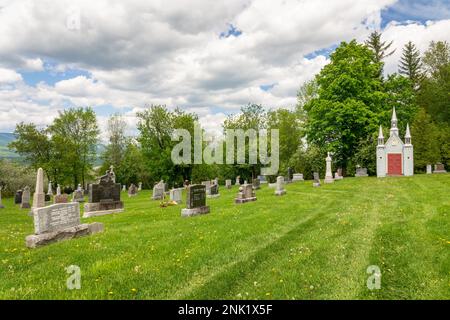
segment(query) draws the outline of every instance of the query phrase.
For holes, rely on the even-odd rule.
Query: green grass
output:
[[[91,236],[57,243],[36,249],[26,249],[24,242],[25,236],[33,232],[32,218],[12,203],[13,199],[4,199],[5,209],[0,209],[0,299],[322,299],[450,299],[450,174],[380,179],[372,178],[349,178],[314,189],[311,181],[299,182],[287,185],[287,195],[277,198],[265,184],[257,193],[258,201],[239,205],[232,203],[237,187],[230,191],[221,187],[221,198],[207,199],[211,214],[189,218],[179,217],[182,206],[159,208],[157,201],[150,200],[150,191],[141,192],[136,198],[129,198],[122,192],[126,212],[118,214],[82,220],[86,222],[96,221],[105,223],[105,232]],[[67,274],[65,268],[72,264],[80,266],[82,274],[82,290],[67,290],[66,285]],[[371,265],[378,265],[382,271],[381,290],[368,290],[366,268]]]

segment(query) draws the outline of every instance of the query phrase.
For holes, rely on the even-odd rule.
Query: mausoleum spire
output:
[[[398,125],[397,127],[398,122],[396,114],[395,108],[394,106],[391,121],[391,126],[390,133],[391,137],[394,133],[398,136],[399,132],[398,131]]]
[[[380,124],[379,130],[378,143],[378,145],[384,145],[384,138],[383,134],[382,127]]]
[[[409,124],[407,124],[405,138],[405,144],[411,144],[411,136],[410,131]]]

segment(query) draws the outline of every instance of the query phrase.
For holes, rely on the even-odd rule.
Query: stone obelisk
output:
[[[35,191],[33,197],[33,201],[32,208],[37,208],[44,207],[45,205],[45,195],[43,189],[44,191],[44,182],[43,169],[39,168],[37,172],[36,186]]]
[[[332,160],[329,152],[327,153],[326,164],[326,173],[324,182],[327,183],[333,183],[334,181],[331,168],[331,164]]]

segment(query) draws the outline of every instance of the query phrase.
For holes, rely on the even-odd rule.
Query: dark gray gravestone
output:
[[[188,186],[187,195],[186,208],[181,210],[181,215],[184,217],[192,216],[200,214],[204,214],[209,213],[209,206],[206,206],[206,188],[204,185],[200,185],[196,184],[197,185],[192,185]]]
[[[17,190],[15,194],[15,204],[21,204],[22,200],[22,195],[23,191],[21,190]]]
[[[291,182],[293,178],[293,169],[290,167],[289,167],[287,172],[288,176],[287,182]]]

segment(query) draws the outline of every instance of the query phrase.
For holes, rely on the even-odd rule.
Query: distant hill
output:
[[[10,133],[0,133],[0,158],[20,158],[20,156],[13,152],[8,149],[7,145],[11,142],[15,140],[15,138],[14,134]]]
[[[9,143],[15,140],[15,137],[13,133],[0,133],[0,159],[3,158],[7,158],[19,160],[21,159],[21,156],[10,150],[7,147]],[[101,162],[100,156],[104,151],[106,146],[102,144],[98,144],[97,147],[97,158],[94,165],[96,166],[101,165],[102,161]]]

